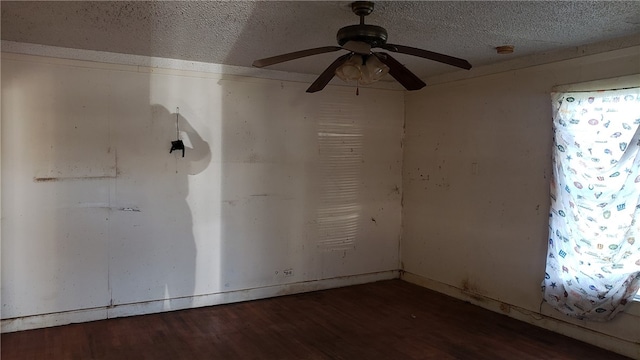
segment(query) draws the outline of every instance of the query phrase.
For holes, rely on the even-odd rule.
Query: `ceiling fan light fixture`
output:
[[[354,54],[345,62],[336,69],[335,74],[341,79],[346,82],[354,81],[358,81],[362,78],[363,60],[361,55]]]
[[[389,72],[389,67],[381,62],[376,56],[368,56],[364,57],[355,53],[345,62],[336,69],[335,73],[339,78],[348,83],[352,81],[356,81],[360,84],[364,85],[368,85],[378,81]]]
[[[376,56],[369,56],[366,60],[363,72],[362,70],[362,77],[360,81],[360,84],[368,85],[378,81],[385,75],[390,71],[389,67],[381,62]]]

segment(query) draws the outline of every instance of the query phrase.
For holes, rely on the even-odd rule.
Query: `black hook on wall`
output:
[[[170,153],[171,153],[175,150],[182,150],[182,157],[186,156],[185,155],[185,147],[183,141],[179,139],[179,126],[178,122],[179,118],[179,107],[177,107],[176,110],[176,122],[177,140],[173,141],[171,141],[171,146]]]

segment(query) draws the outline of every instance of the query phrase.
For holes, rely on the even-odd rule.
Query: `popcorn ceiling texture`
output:
[[[1,36],[4,40],[72,48],[169,58],[248,67],[255,59],[309,48],[336,44],[335,34],[340,27],[358,23],[358,18],[352,13],[348,2],[324,1],[297,1],[289,2],[271,1],[141,2],[105,2],[81,1],[47,2],[2,1]],[[514,57],[537,54],[622,38],[621,47],[640,44],[640,4],[636,1],[536,1],[497,1],[493,2],[473,1],[389,1],[375,3],[375,11],[364,21],[387,28],[389,35],[388,42],[416,47],[467,59],[475,66],[504,61],[506,56],[496,55],[495,46],[515,45]],[[330,53],[271,66],[276,70],[313,74],[319,74],[339,53]],[[458,70],[452,67],[427,60],[399,54],[397,58],[421,78]]]

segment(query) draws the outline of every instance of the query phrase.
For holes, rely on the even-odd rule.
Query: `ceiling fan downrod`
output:
[[[374,3],[370,1],[356,1],[351,4],[352,11],[353,11],[356,15],[360,17],[360,24],[364,26],[364,17],[370,14],[374,9]]]

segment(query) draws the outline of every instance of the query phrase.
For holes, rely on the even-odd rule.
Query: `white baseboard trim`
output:
[[[535,312],[509,304],[478,294],[467,292],[462,289],[408,272],[401,272],[400,279],[470,303],[495,312],[500,313],[521,321],[585,342],[634,359],[640,359],[640,344],[615,337],[576,325],[548,315],[543,313]]]
[[[7,319],[2,319],[0,323],[0,332],[4,333],[93,321],[121,317],[140,315],[239,302],[328,289],[400,278],[398,269],[380,272],[301,282],[246,289],[180,298],[144,302],[88,309],[69,311]]]

